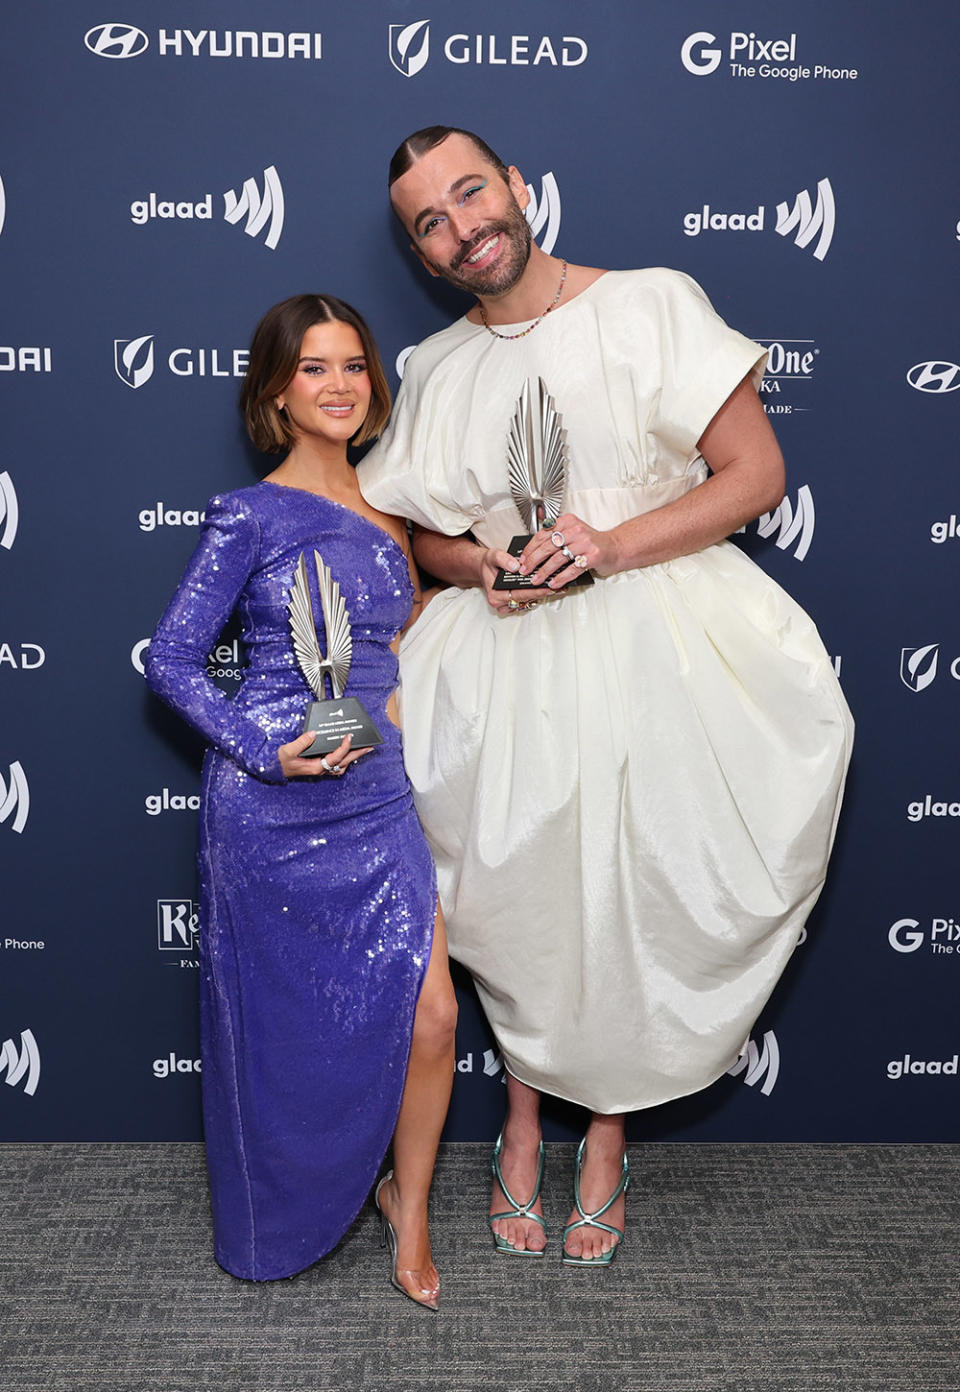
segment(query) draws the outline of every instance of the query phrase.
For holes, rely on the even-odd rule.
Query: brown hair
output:
[[[472,132],[459,128],[441,125],[434,125],[414,132],[403,141],[394,153],[389,166],[388,182],[390,186],[413,166],[419,158],[441,143],[451,134],[461,135],[471,142],[488,163],[497,170],[506,183],[510,180],[508,168],[498,155],[478,136]]]
[[[257,325],[250,347],[249,364],[240,395],[240,407],[248,433],[256,448],[266,453],[279,453],[290,449],[295,442],[295,434],[285,414],[276,407],[276,397],[288,386],[296,371],[304,335],[314,324],[338,321],[352,326],[360,337],[372,390],[369,410],[351,444],[362,444],[378,436],[386,424],[391,408],[390,390],[372,333],[361,315],[347,303],[329,295],[303,294],[286,299],[270,308]]]

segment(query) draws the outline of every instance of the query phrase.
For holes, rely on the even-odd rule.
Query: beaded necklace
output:
[[[504,340],[513,340],[521,338],[532,332],[559,303],[563,290],[567,274],[567,263],[565,258],[562,262],[562,268],[560,282],[556,293],[550,305],[526,328],[518,333],[510,334],[500,333],[489,324],[482,301],[478,301],[479,312],[483,326],[492,336]]]

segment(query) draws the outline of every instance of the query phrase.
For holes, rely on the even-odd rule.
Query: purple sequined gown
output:
[[[397,662],[388,645],[408,617],[412,594],[406,558],[381,528],[328,499],[267,482],[212,499],[199,545],[149,647],[148,684],[208,740],[200,818],[201,926],[201,1014],[204,1120],[218,1262],[236,1276],[260,1280],[286,1277],[312,1264],[338,1241],[357,1215],[380,1166],[396,1122],[405,1077],[415,1007],[431,948],[435,898],[434,868],[417,819],[402,762],[400,736],[384,709],[397,680]],[[385,739],[340,777],[285,781],[275,751],[296,736],[310,693],[293,654],[286,604],[299,552],[317,548],[341,588],[352,624],[353,654],[346,694],[360,697]],[[239,612],[249,663],[236,698],[230,700],[206,677],[207,656],[231,612]],[[314,596],[318,631],[324,644],[320,605]]]

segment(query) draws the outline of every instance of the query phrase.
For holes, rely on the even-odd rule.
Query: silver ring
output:
[[[575,559],[573,553],[567,545],[563,545],[561,549],[563,555],[571,561]]]
[[[555,547],[562,548],[565,544],[565,538],[563,533],[559,530],[552,533],[551,540]]]
[[[573,557],[573,561],[574,565],[581,569],[586,569],[588,564],[587,559],[583,554]]]
[[[325,755],[320,760],[322,768],[327,772],[334,775],[337,771],[337,766],[332,765],[327,759]]]

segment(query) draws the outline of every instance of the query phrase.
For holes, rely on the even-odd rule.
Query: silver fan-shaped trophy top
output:
[[[317,635],[309,587],[306,553],[300,553],[288,604],[289,617],[295,654],[308,684],[319,702],[325,699],[325,676],[329,677],[334,700],[342,698],[351,664],[352,646],[349,615],[338,584],[316,549],[313,553],[327,643],[327,654],[322,653]]]
[[[559,414],[542,378],[529,378],[523,386],[509,430],[507,448],[509,485],[512,496],[528,531],[534,533],[544,526],[552,525],[563,510],[567,460],[566,433]]]

